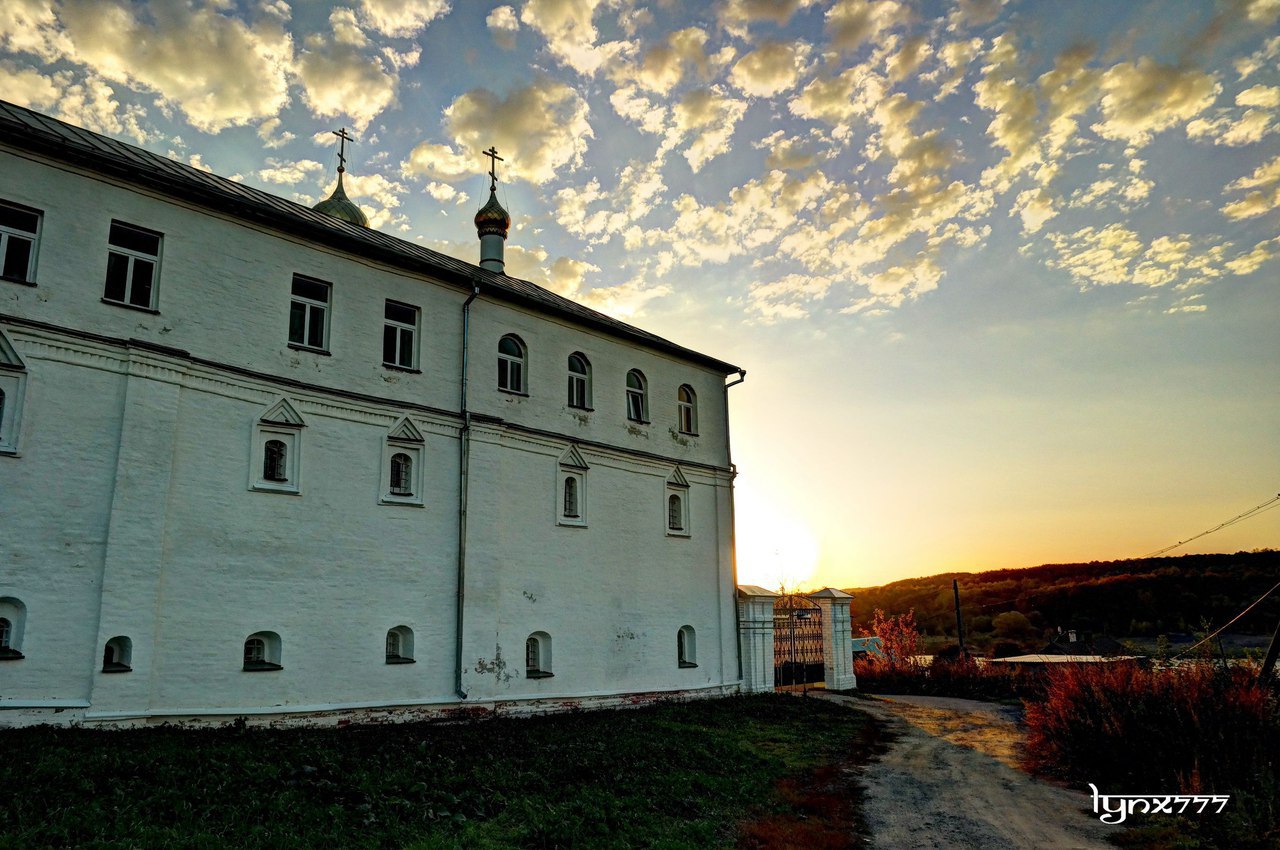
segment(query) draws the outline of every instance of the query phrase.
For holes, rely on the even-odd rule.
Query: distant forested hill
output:
[[[926,635],[955,635],[952,579],[958,580],[967,636],[1007,636],[1031,645],[1049,630],[1074,628],[1117,637],[1145,637],[1198,630],[1204,620],[1218,627],[1280,581],[1280,550],[1052,565],[974,573],[950,573],[900,581],[878,587],[852,588],[854,628],[869,627],[874,609],[893,615],[915,609],[917,623]],[[1271,634],[1280,618],[1279,590],[1230,630],[1242,634]],[[1019,611],[1027,620],[1011,617],[995,620],[1001,613]]]

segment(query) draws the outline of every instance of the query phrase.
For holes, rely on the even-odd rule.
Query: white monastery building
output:
[[[476,218],[481,264],[463,262],[370,229],[341,186],[314,210],[0,101],[0,710],[0,723],[119,723],[251,717],[409,716],[643,701],[658,695],[717,695],[741,690],[727,393],[745,374],[732,364],[687,349],[503,273],[503,246],[510,220],[493,193]]]

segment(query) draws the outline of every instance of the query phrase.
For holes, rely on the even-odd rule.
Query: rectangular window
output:
[[[27,283],[34,282],[35,257],[41,219],[41,215],[38,211],[6,202],[0,202],[0,276],[7,280]]]
[[[104,294],[105,300],[147,309],[155,309],[155,286],[160,255],[162,238],[161,234],[117,221],[113,221],[110,230],[108,263]]]
[[[289,326],[289,343],[319,350],[327,350],[327,324],[331,285],[325,282],[295,275],[293,279]]]
[[[388,300],[385,305],[385,318],[383,342],[383,360],[384,364],[407,369],[415,369],[415,342],[419,312],[418,308]]]

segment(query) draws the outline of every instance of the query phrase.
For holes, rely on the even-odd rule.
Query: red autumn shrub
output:
[[[1273,785],[1280,772],[1280,717],[1275,692],[1257,682],[1256,668],[1238,667],[1224,670],[1203,662],[1170,669],[1144,669],[1134,664],[1064,664],[1050,672],[1044,701],[1028,703],[1026,719],[1029,730],[1026,760],[1030,768],[1083,783],[1094,783],[1112,793],[1189,793],[1262,789]]]

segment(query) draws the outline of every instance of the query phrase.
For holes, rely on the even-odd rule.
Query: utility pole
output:
[[[958,581],[953,579],[953,588],[957,633],[961,657],[968,658],[968,653],[965,647],[963,627],[958,590]]]
[[[1277,661],[1277,656],[1280,655],[1280,623],[1278,623],[1267,653],[1263,662],[1259,678],[1259,682],[1266,683],[1272,675],[1272,671]]]

